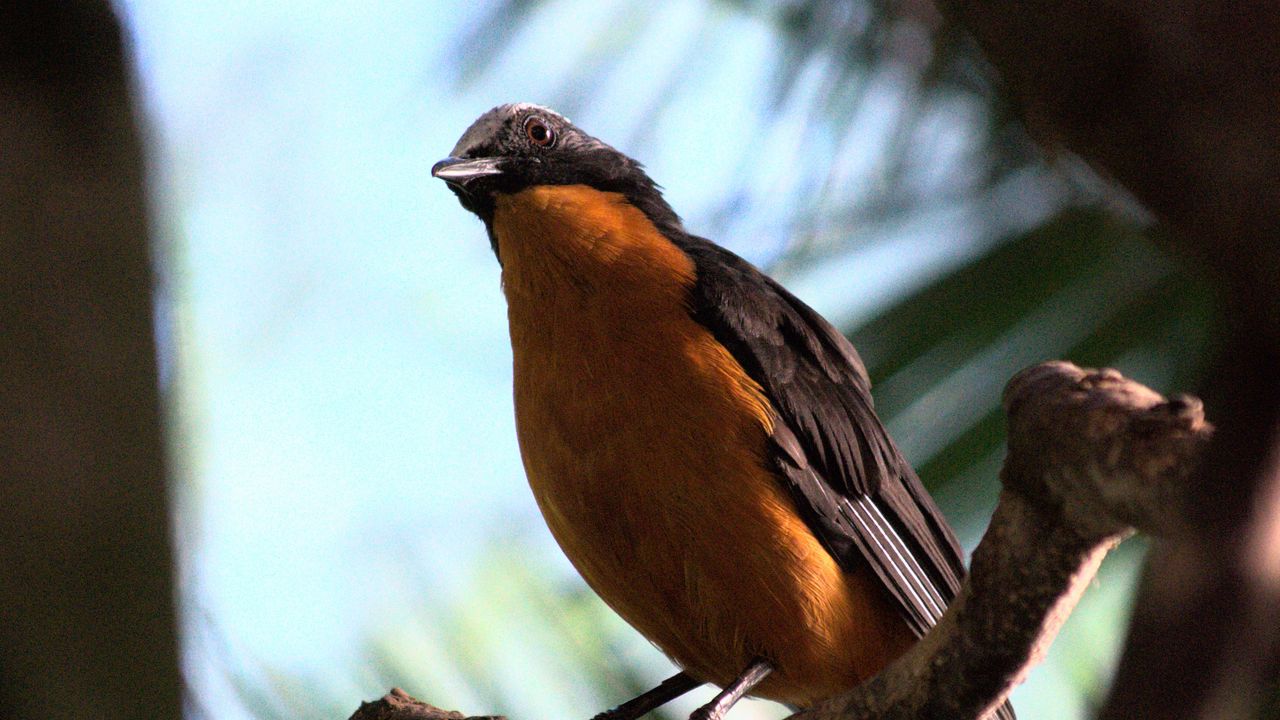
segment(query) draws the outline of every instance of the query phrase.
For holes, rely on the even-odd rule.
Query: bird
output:
[[[589,134],[550,108],[519,102],[495,107],[472,122],[448,156],[430,169],[481,222],[500,266],[511,340],[517,441],[532,494],[555,540],[594,593],[679,666],[679,672],[646,693],[595,716],[595,720],[631,720],[705,683],[722,690],[692,715],[693,720],[718,720],[747,694],[802,708],[855,687],[898,658],[938,621],[966,573],[956,536],[874,411],[867,370],[852,344],[819,314],[755,266],[720,245],[688,232],[642,164]],[[1013,720],[1013,709],[1005,703],[996,715]]]

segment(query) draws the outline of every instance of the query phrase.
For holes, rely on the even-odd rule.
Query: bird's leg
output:
[[[703,684],[682,671],[664,681],[656,687],[610,710],[598,714],[591,720],[635,720],[645,714]]]
[[[699,708],[690,716],[690,720],[722,720],[726,712],[739,700],[769,675],[774,669],[771,663],[758,657],[729,685],[724,688],[712,701]]]

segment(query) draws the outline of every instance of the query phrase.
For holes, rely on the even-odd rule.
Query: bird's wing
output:
[[[772,448],[779,478],[788,488],[808,526],[846,570],[868,563],[900,606],[911,627],[920,636],[933,626],[957,591],[964,571],[959,545],[944,518],[874,413],[867,372],[852,345],[817,313],[741,258],[701,238],[685,237],[680,244],[694,261],[699,275],[690,299],[692,313],[732,354],[762,388],[778,414]]]

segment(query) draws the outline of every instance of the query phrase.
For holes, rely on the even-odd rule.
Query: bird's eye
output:
[[[554,131],[548,126],[544,120],[536,116],[531,116],[524,122],[524,130],[529,141],[538,146],[543,147],[550,147],[555,141],[556,137]]]

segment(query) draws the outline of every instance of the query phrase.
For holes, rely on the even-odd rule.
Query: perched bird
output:
[[[715,720],[746,693],[802,707],[854,687],[900,655],[937,622],[965,571],[953,532],[873,411],[867,372],[852,345],[817,313],[746,261],[706,239],[690,235],[641,165],[545,107],[515,103],[482,114],[433,170],[483,222],[501,267],[514,360],[514,397],[520,451],[533,494],[554,537],[593,591],[682,668],[659,687],[597,717],[630,720],[705,682],[724,689],[694,717]]]

